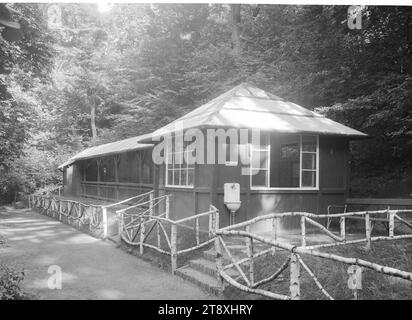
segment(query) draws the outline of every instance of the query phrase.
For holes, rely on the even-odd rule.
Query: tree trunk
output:
[[[94,146],[96,143],[97,137],[97,133],[95,120],[96,114],[96,102],[95,98],[93,98],[91,99],[90,110],[90,119],[91,123],[92,139],[92,145]]]
[[[231,23],[232,33],[232,39],[233,51],[235,55],[239,55],[241,52],[240,30],[240,25],[241,17],[240,13],[241,5],[239,4],[232,4],[230,5],[231,9],[231,13],[232,19]]]

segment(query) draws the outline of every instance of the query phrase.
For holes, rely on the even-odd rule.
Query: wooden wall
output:
[[[145,169],[136,165],[143,155],[136,152],[121,154],[120,159],[117,185],[122,186],[119,198],[126,198],[133,195],[150,190],[155,190],[156,197],[166,194],[171,194],[170,206],[172,219],[176,219],[207,211],[210,204],[214,204],[220,211],[221,225],[229,225],[229,213],[223,202],[223,183],[236,182],[240,184],[242,205],[236,216],[236,221],[242,221],[272,212],[299,211],[306,211],[314,213],[325,213],[328,204],[343,204],[347,194],[348,158],[348,140],[340,137],[319,137],[320,148],[319,159],[320,164],[319,181],[319,190],[250,190],[249,175],[241,175],[241,164],[236,166],[203,164],[195,166],[194,188],[165,187],[165,165],[152,165],[151,156],[146,158]],[[80,166],[84,164],[77,163],[65,170],[66,178],[68,184],[64,189],[75,195],[80,189]],[[299,222],[289,221],[284,227],[294,227]],[[147,155],[151,155],[150,150],[146,150]]]

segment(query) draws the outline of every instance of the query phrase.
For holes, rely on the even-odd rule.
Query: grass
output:
[[[407,271],[412,271],[412,244],[406,240],[372,243],[372,251],[367,251],[363,245],[350,245],[325,249],[323,251],[340,255],[346,257],[360,258],[383,265]],[[412,300],[412,282],[384,275],[370,269],[363,269],[362,278],[362,290],[358,290],[358,299]],[[307,255],[301,255],[302,260],[308,265],[328,293],[335,299],[353,299],[353,292],[347,287],[348,275],[347,270],[349,265]],[[258,258],[255,263],[255,282],[272,274],[288,256],[288,252],[278,250],[276,254]],[[306,271],[301,266],[301,299],[317,300],[326,298]],[[280,278],[261,286],[260,288],[277,293],[289,295],[289,268],[282,273]],[[243,292],[232,287],[225,289],[225,296],[230,299],[262,299],[263,297]],[[246,266],[243,271],[248,271]]]

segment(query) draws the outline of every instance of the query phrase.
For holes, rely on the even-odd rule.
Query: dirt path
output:
[[[23,285],[23,289],[35,295],[37,299],[215,299],[215,297],[206,294],[195,286],[148,263],[117,249],[112,242],[99,240],[82,233],[71,227],[27,209],[0,208],[0,234],[6,238],[6,244],[0,244],[0,264],[14,267],[18,269],[24,268],[26,276]],[[58,265],[63,270],[62,285],[62,290],[49,290],[47,283],[50,276],[48,269],[50,265]]]

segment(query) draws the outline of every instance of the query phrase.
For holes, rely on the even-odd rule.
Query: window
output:
[[[239,149],[239,144],[231,143],[225,143],[223,145],[225,152],[225,160],[226,158],[225,165],[228,166],[236,166],[238,165]],[[232,158],[231,156],[232,154]]]
[[[266,143],[262,145],[251,145],[251,185],[254,187],[267,187],[269,183],[270,161],[270,144]]]
[[[301,187],[317,187],[317,136],[301,136]]]
[[[318,137],[311,135],[288,135],[277,135],[270,138],[268,136],[266,142],[261,146],[251,145],[251,189],[257,189],[268,188],[293,189],[318,188]]]
[[[194,164],[188,164],[185,158],[191,152],[194,150],[189,150],[188,145],[191,142],[184,141],[183,148],[179,148],[182,150],[177,150],[175,144],[170,144],[172,150],[167,150],[166,157],[166,186],[185,187],[193,187],[194,183]]]

